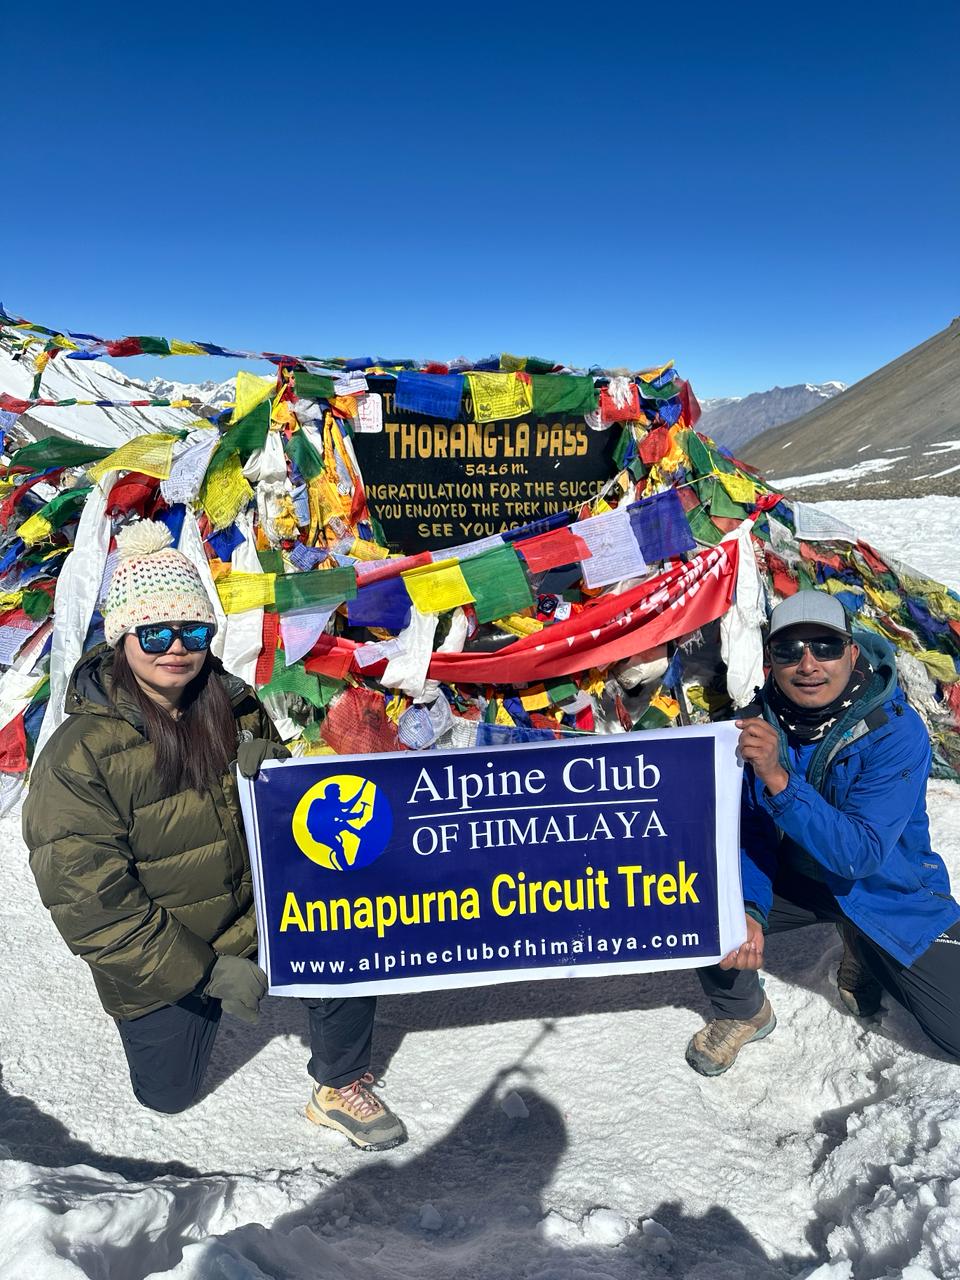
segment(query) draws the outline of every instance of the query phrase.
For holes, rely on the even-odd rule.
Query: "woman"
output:
[[[36,761],[23,814],[23,832],[42,900],[71,950],[89,964],[101,1002],[116,1021],[136,1096],[143,1105],[165,1112],[180,1112],[196,1098],[212,1049],[222,1009],[255,1022],[267,979],[255,962],[256,930],[251,877],[232,763],[253,777],[265,758],[287,755],[254,691],[224,671],[208,650],[217,622],[199,575],[161,523],[144,519],[117,535],[118,562],[103,606],[105,644],[87,654],[74,669],[66,701],[67,717]],[[366,1088],[375,999],[308,1001],[312,1053],[309,1069],[317,1083],[306,1111],[313,1122],[335,1128],[363,1149],[385,1149],[404,1140],[403,1124]]]

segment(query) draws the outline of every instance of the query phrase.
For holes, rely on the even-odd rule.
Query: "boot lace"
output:
[[[368,1086],[374,1083],[374,1075],[368,1072],[349,1084],[335,1089],[349,1111],[362,1120],[369,1120],[383,1113],[383,1108],[380,1102],[369,1090]]]
[[[745,1025],[742,1021],[731,1019],[713,1019],[706,1029],[704,1040],[704,1048],[708,1050],[719,1051],[727,1047],[735,1041],[741,1033],[741,1028]]]

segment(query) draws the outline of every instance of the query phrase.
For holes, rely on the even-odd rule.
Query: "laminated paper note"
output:
[[[357,404],[357,430],[361,433],[377,433],[383,431],[383,414],[382,397],[376,393],[369,392],[365,395],[358,397]]]
[[[576,526],[576,533],[587,545],[591,553],[590,558],[583,562],[583,575],[585,584],[592,589],[647,574],[648,568],[633,531],[627,508],[619,509],[581,521]]]
[[[474,597],[465,579],[462,567],[457,559],[450,559],[405,571],[402,575],[412,602],[421,613],[438,613],[473,601]]]
[[[532,391],[529,379],[520,377],[517,373],[467,373],[467,377],[473,402],[474,418],[476,422],[497,421],[527,414],[532,408]]]

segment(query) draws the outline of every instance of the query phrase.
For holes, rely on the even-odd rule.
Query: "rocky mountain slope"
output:
[[[757,436],[743,452],[745,459],[789,493],[813,501],[830,498],[888,498],[960,493],[960,317],[943,330],[802,417]]]

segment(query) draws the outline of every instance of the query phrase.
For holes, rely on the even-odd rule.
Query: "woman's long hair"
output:
[[[126,658],[122,639],[115,649],[112,670],[113,695],[120,689],[130,696],[142,714],[147,739],[154,745],[156,766],[165,790],[171,794],[184,789],[203,791],[217,783],[226,772],[236,753],[237,730],[230,699],[217,674],[210,654],[201,671],[186,689],[178,718],[172,717],[148,696],[140,686]]]

